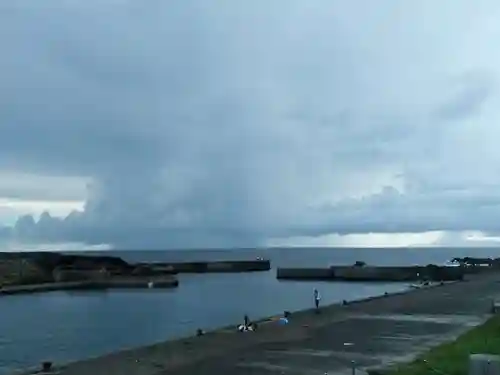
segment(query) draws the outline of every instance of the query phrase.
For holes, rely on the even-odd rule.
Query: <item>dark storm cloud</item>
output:
[[[61,178],[72,176],[89,182],[84,212],[60,220],[45,216],[39,223],[17,226],[16,234],[46,239],[165,246],[256,245],[271,237],[331,233],[422,231],[437,229],[487,229],[500,201],[485,184],[491,184],[491,162],[500,156],[491,142],[481,147],[490,154],[482,169],[468,167],[483,161],[467,137],[475,133],[475,142],[492,139],[500,132],[485,125],[498,118],[492,111],[496,99],[495,80],[499,58],[489,40],[496,40],[490,27],[500,6],[494,1],[480,1],[474,5],[465,1],[424,2],[396,6],[385,0],[374,5],[359,2],[327,1],[300,2],[258,1],[243,3],[217,0],[209,5],[200,1],[148,2],[58,2],[49,0],[42,3],[3,3],[0,9],[0,80],[0,171],[27,172]],[[60,182],[43,199],[74,196],[73,188]],[[488,71],[487,77],[470,78],[467,72]],[[475,130],[461,123],[481,118]],[[464,75],[456,91],[449,79]],[[465,197],[449,189],[457,184],[466,191]],[[461,150],[459,161],[450,156]],[[42,193],[25,191],[26,197]]]

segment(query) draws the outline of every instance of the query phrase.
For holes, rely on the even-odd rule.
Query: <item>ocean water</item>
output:
[[[355,299],[405,289],[408,285],[396,283],[337,283],[276,281],[274,268],[268,273],[180,275],[180,287],[174,290],[125,290],[101,292],[54,292],[41,294],[0,297],[0,374],[5,374],[17,369],[37,365],[46,359],[59,363],[93,357],[117,350],[145,345],[178,337],[192,335],[197,328],[210,329],[240,322],[244,314],[257,318],[280,313],[287,309],[291,311],[312,307],[312,289],[319,288],[324,303],[332,303],[347,299]],[[177,261],[243,259],[254,259],[259,256],[271,259],[273,267],[282,266],[326,266],[334,264],[351,264],[358,260],[377,265],[398,265],[442,263],[456,256],[500,256],[500,249],[491,248],[475,249],[455,248],[395,249],[293,249],[174,251],[108,251],[107,254],[120,256],[129,261]]]

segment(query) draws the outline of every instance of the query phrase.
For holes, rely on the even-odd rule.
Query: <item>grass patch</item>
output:
[[[471,330],[459,337],[455,341],[441,345],[432,349],[419,357],[413,362],[396,366],[382,373],[389,375],[425,375],[441,373],[444,375],[468,375],[469,355],[481,353],[500,355],[500,315],[496,315],[483,324]],[[372,373],[380,373],[378,370]]]

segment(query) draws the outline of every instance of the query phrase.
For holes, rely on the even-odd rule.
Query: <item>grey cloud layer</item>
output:
[[[433,229],[493,229],[490,220],[498,211],[499,196],[491,187],[498,181],[493,168],[500,155],[493,140],[500,133],[496,125],[498,55],[493,47],[500,30],[494,28],[500,7],[496,1],[455,1],[404,3],[378,1],[376,6],[354,1],[290,1],[216,2],[188,1],[131,3],[126,1],[92,2],[57,2],[50,0],[42,4],[10,3],[0,4],[0,80],[0,170],[33,172],[42,175],[82,177],[91,180],[84,212],[61,221],[46,217],[37,225],[21,223],[17,231],[25,237],[29,233],[54,240],[60,238],[90,242],[139,243],[149,241],[160,246],[258,244],[270,237],[329,233],[421,231]],[[53,187],[63,196],[64,186]]]

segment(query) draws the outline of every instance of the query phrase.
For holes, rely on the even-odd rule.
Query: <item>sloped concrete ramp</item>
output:
[[[352,307],[349,315],[345,319],[310,330],[308,337],[293,341],[264,344],[244,351],[194,364],[176,373],[186,375],[221,373],[244,375],[251,374],[272,375],[276,374],[305,375],[345,374],[352,375],[354,364],[356,374],[363,374],[367,368],[412,360],[416,356],[432,347],[453,339],[468,330],[482,323],[490,316],[489,311],[492,300],[500,297],[500,285],[495,278],[488,277],[483,280],[479,279],[408,294],[404,296],[391,297]]]

